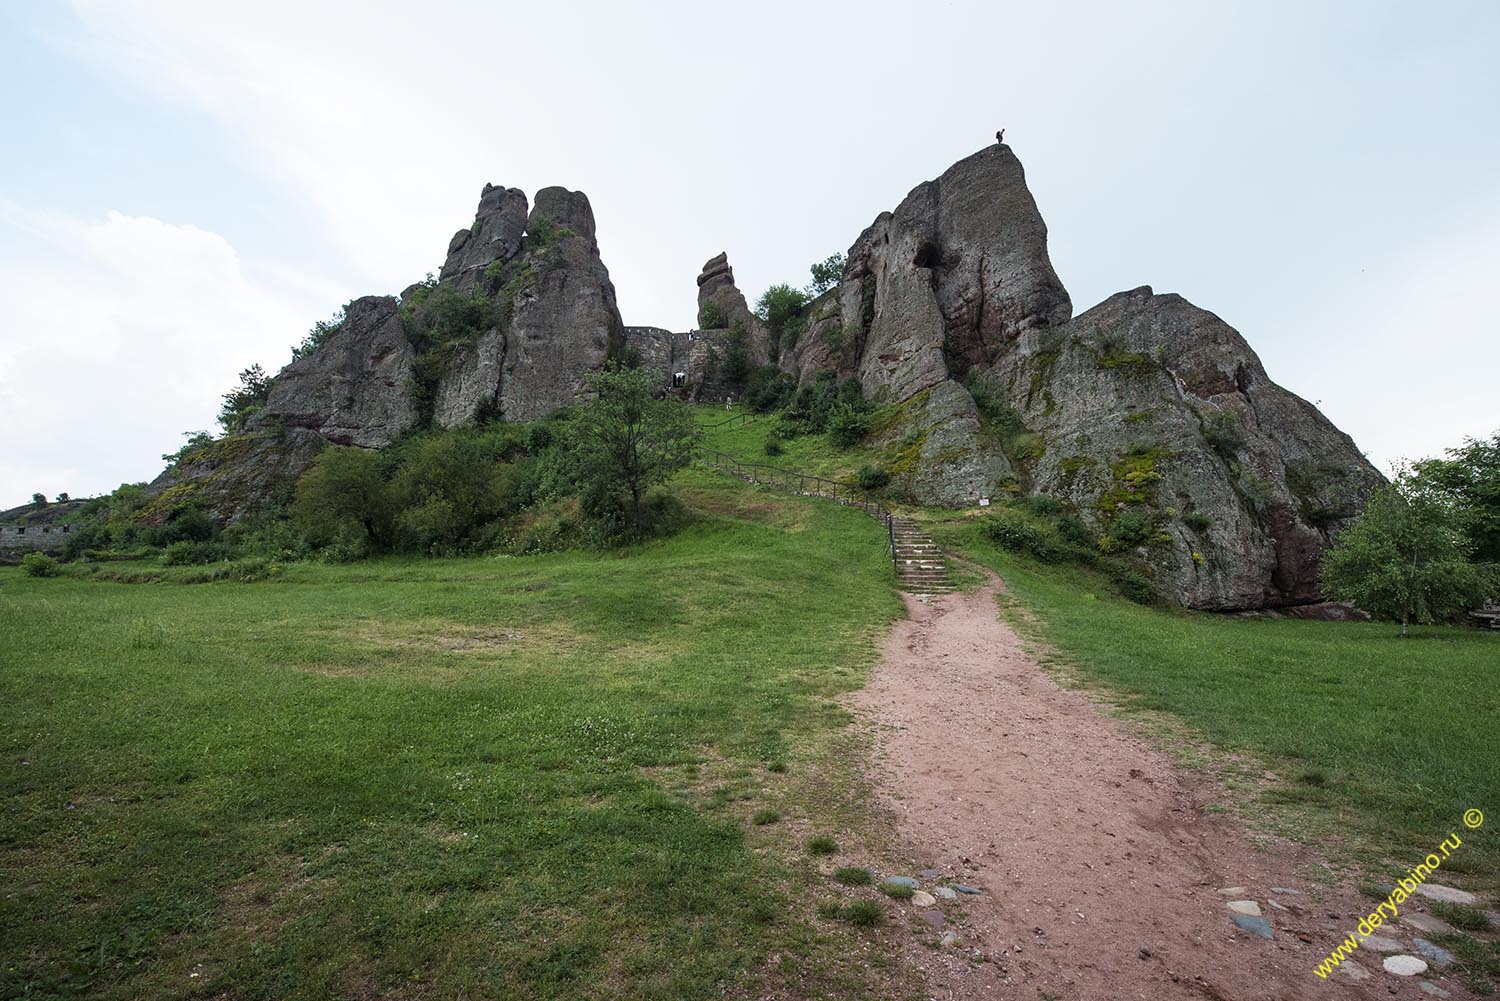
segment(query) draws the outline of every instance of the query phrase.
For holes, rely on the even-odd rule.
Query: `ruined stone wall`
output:
[[[22,526],[16,525],[0,525],[0,551],[53,551],[62,549],[71,533],[72,525],[57,525],[31,524]]]

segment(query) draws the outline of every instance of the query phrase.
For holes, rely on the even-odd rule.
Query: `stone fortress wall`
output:
[[[60,550],[65,544],[73,526],[63,525],[28,524],[30,525],[0,525],[0,551],[43,551]]]
[[[658,377],[663,390],[679,392],[694,399],[717,400],[725,396],[724,388],[715,384],[706,384],[702,380],[709,350],[716,351],[721,364],[728,351],[726,331],[697,331],[675,332],[652,326],[625,326],[624,331],[626,347],[639,353],[642,368]]]

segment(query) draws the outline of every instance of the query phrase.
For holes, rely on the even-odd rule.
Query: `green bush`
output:
[[[1002,508],[982,521],[981,533],[993,543],[1007,550],[1025,554],[1048,563],[1060,562],[1068,557],[1067,549],[1063,546],[1054,529],[1031,520],[1019,512]]]
[[[201,565],[227,559],[229,554],[226,547],[219,543],[198,541],[179,541],[169,544],[163,551],[160,562],[165,566]]]
[[[1151,525],[1147,519],[1135,511],[1125,511],[1116,516],[1110,526],[1110,536],[1127,548],[1143,544],[1151,535]]]
[[[25,575],[33,577],[55,577],[59,572],[58,563],[51,557],[45,554],[33,552],[25,554],[22,558],[20,564]]]
[[[889,472],[882,467],[873,467],[866,465],[859,468],[857,475],[858,486],[867,490],[873,490],[881,488],[887,485],[891,478]]]
[[[1233,460],[1244,446],[1245,442],[1237,415],[1230,411],[1213,411],[1204,422],[1202,430],[1203,436],[1212,449],[1226,460]]]
[[[868,428],[868,419],[865,413],[848,404],[841,404],[834,412],[829,424],[829,434],[831,443],[838,449],[847,449],[856,446],[863,440]]]
[[[1149,605],[1156,601],[1156,593],[1152,581],[1146,574],[1135,568],[1123,563],[1112,563],[1107,572],[1110,580],[1122,596],[1138,604]]]
[[[698,319],[699,329],[711,330],[722,329],[727,326],[727,320],[722,309],[717,303],[709,302],[701,308]]]
[[[767,456],[781,456],[784,452],[784,448],[778,437],[773,436],[767,438],[763,448],[764,452]]]
[[[773,366],[767,365],[755,368],[750,374],[746,384],[744,399],[744,404],[759,413],[767,413],[780,408],[788,402],[796,391],[795,379],[788,373],[781,372]]]
[[[1200,512],[1193,512],[1183,516],[1182,521],[1189,529],[1199,534],[1205,533],[1212,525],[1211,517]]]

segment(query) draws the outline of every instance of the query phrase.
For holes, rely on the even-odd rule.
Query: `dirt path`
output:
[[[909,960],[925,969],[933,998],[1153,999],[1426,998],[1415,979],[1383,973],[1378,954],[1360,950],[1354,960],[1369,977],[1359,983],[1341,973],[1319,980],[1312,969],[1371,907],[1359,894],[1307,885],[1294,874],[1310,857],[1289,846],[1257,852],[1234,821],[1202,813],[1193,778],[1097,709],[1083,693],[1060,689],[1027,655],[1017,634],[998,617],[995,580],[980,591],[939,596],[929,603],[907,596],[909,619],[898,623],[869,685],[853,698],[879,729],[879,779],[886,807],[895,814],[898,837],[924,890],[959,881],[984,892],[907,908],[914,933],[901,936]],[[1230,897],[1256,901],[1275,932],[1270,942],[1234,928],[1227,905]],[[1431,978],[1456,997],[1468,997],[1456,977]],[[936,946],[943,931],[957,932],[960,943]],[[1409,947],[1411,930],[1394,932]],[[1246,887],[1226,897],[1220,889]],[[1272,886],[1302,893],[1272,893]]]

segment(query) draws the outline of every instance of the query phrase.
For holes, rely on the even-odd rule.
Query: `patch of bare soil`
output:
[[[979,590],[922,600],[907,596],[909,618],[897,624],[868,686],[850,699],[877,726],[882,807],[894,813],[898,838],[924,891],[961,882],[984,892],[907,908],[910,925],[897,937],[907,960],[925,972],[932,998],[1105,999],[1279,999],[1344,997],[1425,998],[1418,980],[1387,975],[1374,951],[1358,950],[1350,961],[1369,976],[1358,982],[1340,972],[1321,980],[1313,970],[1374,906],[1350,887],[1312,886],[1294,875],[1318,860],[1312,852],[1283,841],[1258,850],[1238,821],[1201,808],[1214,798],[1207,779],[1177,769],[1169,758],[1099,711],[1086,694],[1061,688],[1044,674],[996,609],[997,579]],[[1232,899],[1254,900],[1275,933],[1269,942],[1234,927],[1227,904]],[[1470,997],[1456,976],[1429,973],[1427,979],[1458,997]],[[941,945],[942,933],[955,932],[960,940]],[[1409,947],[1410,930],[1396,932]]]

